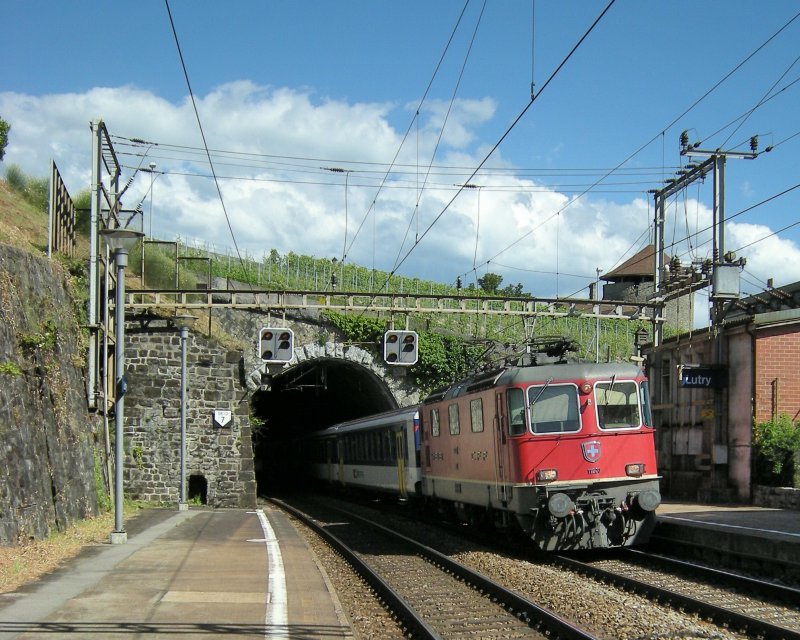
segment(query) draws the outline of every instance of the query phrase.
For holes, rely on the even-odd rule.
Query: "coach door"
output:
[[[398,483],[399,495],[404,498],[408,497],[406,485],[406,449],[404,439],[404,430],[399,430],[394,432],[394,448],[396,459],[396,464],[398,476]]]
[[[495,396],[494,426],[495,436],[494,440],[495,444],[495,472],[496,480],[495,484],[496,492],[496,498],[501,504],[506,505],[508,500],[507,490],[508,470],[508,450],[509,444],[505,426],[506,422],[505,417],[505,404],[503,400],[503,394],[496,391]]]

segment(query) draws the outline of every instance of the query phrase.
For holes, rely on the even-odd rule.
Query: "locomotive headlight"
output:
[[[625,468],[626,476],[639,477],[645,474],[645,463],[633,463],[631,464],[627,464]]]
[[[558,476],[558,473],[556,469],[542,469],[536,472],[536,478],[537,482],[551,482],[557,480]]]
[[[592,387],[591,383],[587,382],[583,382],[580,387],[580,392],[585,395],[590,393],[592,391]]]

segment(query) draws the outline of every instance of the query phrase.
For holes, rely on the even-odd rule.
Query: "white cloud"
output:
[[[458,186],[468,180],[470,171],[435,171],[426,178],[425,167],[436,143],[447,105],[438,101],[428,105],[419,139],[405,143],[395,168],[376,200],[385,169],[395,157],[407,126],[394,127],[395,105],[318,99],[311,91],[264,87],[244,80],[224,85],[196,101],[209,147],[253,155],[215,155],[215,166],[228,217],[227,221],[214,182],[206,177],[210,174],[192,106],[188,99],[175,104],[134,86],[96,88],[84,93],[34,97],[10,92],[0,93],[0,113],[12,126],[5,164],[17,163],[30,175],[45,175],[52,156],[73,193],[89,187],[91,155],[90,120],[102,116],[111,134],[159,142],[159,146],[133,145],[114,138],[121,162],[129,168],[155,161],[161,174],[154,181],[152,228],[156,236],[192,238],[221,247],[233,247],[229,222],[241,252],[258,256],[273,249],[340,258],[347,232],[348,260],[388,271],[405,258],[399,274],[453,282],[459,274],[470,274],[465,283],[489,270],[502,274],[506,284],[522,282],[526,290],[543,297],[574,294],[594,281],[597,266],[606,272],[646,245],[653,207],[642,196],[615,203],[587,195],[577,198],[513,174],[479,173],[472,181],[482,189],[465,189],[451,202]],[[493,119],[496,107],[492,99],[456,101],[434,164],[475,167],[489,146],[478,139],[477,130]],[[666,243],[678,243],[667,251],[686,261],[709,254],[711,211],[690,200],[667,210]],[[800,280],[800,253],[793,243],[774,237],[746,248],[747,269],[762,280],[774,276],[777,284]],[[733,222],[727,226],[727,246],[744,246],[771,233],[767,226]],[[149,192],[150,176],[140,173],[126,195],[125,206],[132,208]],[[347,175],[321,169],[343,165],[359,170]],[[501,148],[492,159],[492,167],[505,166]],[[144,200],[145,229],[149,228],[150,199]],[[195,147],[193,156],[169,144]],[[417,236],[425,239],[409,254]],[[134,172],[126,168],[123,182]]]

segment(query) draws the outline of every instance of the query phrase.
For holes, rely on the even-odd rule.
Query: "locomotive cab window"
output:
[[[523,390],[518,388],[509,388],[506,395],[507,401],[509,420],[509,434],[513,436],[524,434],[526,430],[525,421],[525,407]]]
[[[575,432],[580,430],[579,406],[577,389],[576,385],[551,385],[547,384],[542,386],[533,386],[528,389],[528,400],[530,407],[530,421],[533,432],[537,434]]]
[[[632,381],[618,382],[613,381],[597,383],[595,387],[595,401],[598,417],[598,422],[601,429],[620,429],[637,428],[641,425],[639,403],[639,391],[636,383]]]

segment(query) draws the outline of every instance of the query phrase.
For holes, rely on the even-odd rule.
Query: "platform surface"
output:
[[[714,528],[749,536],[780,539],[790,544],[800,544],[800,511],[757,507],[750,505],[715,505],[691,503],[664,502],[657,508],[657,519],[697,527]]]
[[[649,544],[652,549],[669,555],[676,554],[687,559],[694,559],[732,570],[755,574],[770,579],[783,580],[790,584],[800,584],[800,511],[766,508],[749,505],[718,505],[667,502],[658,507],[656,525]]]
[[[96,545],[55,573],[16,592],[0,595],[0,640],[46,638],[160,639],[189,638],[352,638],[351,631],[335,595],[309,548],[282,512],[266,508],[260,511],[196,509],[182,512],[163,509],[146,509],[126,524],[128,543]]]

